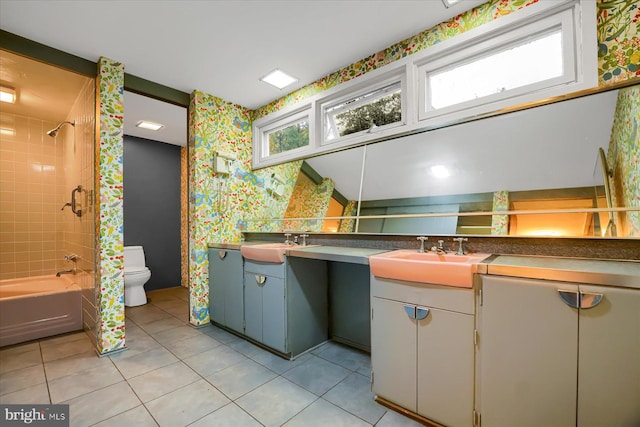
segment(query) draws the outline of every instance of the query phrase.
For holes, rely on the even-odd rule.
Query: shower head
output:
[[[69,124],[73,126],[75,126],[75,122],[64,121],[60,123],[55,127],[55,128],[46,132],[47,134],[48,135],[55,138],[60,128],[65,124]]]

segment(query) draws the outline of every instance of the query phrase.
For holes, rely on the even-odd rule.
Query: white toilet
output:
[[[125,306],[130,307],[138,306],[146,304],[147,300],[144,288],[144,284],[151,278],[151,272],[146,266],[144,251],[142,246],[128,246],[124,248],[124,275],[125,297]]]

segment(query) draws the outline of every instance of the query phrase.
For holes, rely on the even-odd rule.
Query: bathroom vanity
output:
[[[464,271],[472,280],[461,279],[453,285],[442,284],[442,277],[433,276],[435,283],[430,283],[424,271],[420,280],[410,275],[419,270],[418,266],[394,270],[405,278],[386,277],[375,260],[388,259],[414,262],[436,257],[413,250],[391,251],[383,249],[328,246],[290,246],[283,251],[283,262],[267,262],[238,258],[239,252],[227,250],[227,256],[220,257],[220,247],[210,246],[212,322],[232,329],[227,314],[232,301],[238,301],[239,277],[243,277],[244,326],[239,333],[290,359],[331,338],[372,352],[372,389],[379,402],[429,424],[451,426],[585,426],[640,425],[640,362],[640,262],[505,255],[453,258],[448,253],[442,258],[456,264],[471,263]],[[221,293],[217,282],[226,279],[235,292],[227,305],[227,289]],[[223,319],[214,310],[222,305]],[[217,295],[224,295],[224,303],[215,300]]]
[[[627,262],[508,256],[499,256],[488,265],[479,285],[476,407],[483,424],[489,426],[513,425],[526,426],[554,425],[563,426],[640,426],[640,263]]]

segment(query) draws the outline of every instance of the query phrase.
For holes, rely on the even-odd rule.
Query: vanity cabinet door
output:
[[[213,321],[241,333],[244,332],[243,266],[243,259],[239,250],[227,250],[209,249],[209,290],[210,316]]]
[[[415,312],[415,306],[413,305],[376,297],[372,297],[371,302],[372,313],[371,328],[371,340],[372,352],[371,357],[373,378],[372,387],[373,393],[385,399],[412,411],[416,413],[416,398],[417,328],[416,319],[411,317],[407,310]]]
[[[428,313],[423,319],[425,308],[417,307],[418,326],[417,395],[417,413],[441,424],[451,427],[473,426],[475,354],[474,341],[474,316],[430,307]]]
[[[578,309],[565,304],[559,295],[559,290],[566,291],[575,296],[579,290],[577,285],[566,283],[503,277],[482,276],[483,299],[479,310],[480,331],[478,344],[479,354],[479,406],[482,425],[496,427],[576,426],[578,330]]]
[[[285,308],[285,282],[283,278],[267,276],[266,280],[262,287],[262,343],[283,353],[287,353],[286,344],[286,324],[285,319],[286,315]]]
[[[262,307],[263,309],[262,287],[260,275],[246,271],[244,277],[245,330],[245,335],[259,342],[262,342],[263,318]]]
[[[640,290],[610,287],[581,285],[580,290],[585,302],[585,295],[595,296],[602,295],[601,301],[592,308],[585,308],[584,302],[580,311],[579,326],[578,427],[621,426],[640,426]]]
[[[285,289],[285,279],[278,277],[263,275],[247,271],[245,275],[244,297],[245,303],[245,335],[272,348],[286,354]]]

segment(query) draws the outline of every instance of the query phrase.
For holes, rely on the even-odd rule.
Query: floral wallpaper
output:
[[[210,95],[196,91],[192,94],[189,112],[189,141],[188,146],[189,168],[189,262],[190,320],[195,326],[209,323],[208,300],[208,242],[236,242],[242,240],[242,232],[253,228],[259,231],[275,231],[277,224],[255,222],[260,218],[282,218],[288,205],[302,161],[297,161],[255,171],[251,170],[251,111]],[[234,157],[228,174],[214,173],[212,161],[214,151]],[[279,194],[268,190],[275,179],[282,184]]]
[[[640,208],[640,87],[636,86],[625,88],[619,91],[611,138],[607,155],[609,167],[613,169],[612,196],[614,206],[619,206]],[[618,212],[617,236],[640,237],[640,212]]]
[[[291,196],[289,202],[284,218],[321,218],[325,217],[335,185],[334,181],[330,178],[325,178],[320,184],[316,184],[309,178],[304,173],[300,172]],[[323,220],[285,220],[283,224],[283,229],[288,230],[296,230],[314,232],[321,232],[323,227]]]
[[[640,77],[640,3],[636,0],[598,0],[598,13],[597,17],[599,84],[605,85],[630,79],[636,77]]]
[[[341,220],[340,225],[338,232],[343,233],[353,232],[355,227],[355,219],[349,218],[351,219],[345,219]],[[357,213],[357,202],[354,200],[349,200],[343,211],[343,216],[355,216]]]
[[[491,235],[508,235],[509,221],[509,216],[497,214],[492,216]],[[492,209],[494,212],[501,211],[509,211],[509,191],[504,190],[494,192]]]
[[[102,355],[125,347],[124,296],[124,257],[123,234],[123,125],[124,103],[124,65],[103,57],[98,62],[97,86],[99,103],[99,142],[96,146],[96,175],[97,208],[96,216],[97,240],[96,244],[99,278],[96,282],[96,293],[99,316],[97,330],[98,352]]]

